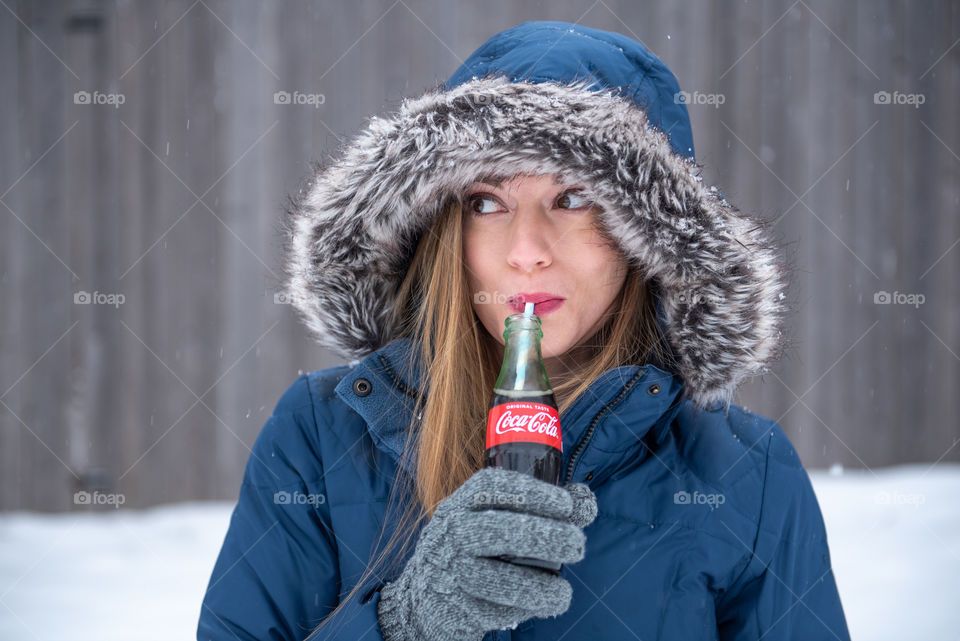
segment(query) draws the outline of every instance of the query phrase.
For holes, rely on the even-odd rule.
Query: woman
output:
[[[203,603],[197,639],[684,639],[848,639],[820,510],[798,456],[777,423],[730,402],[742,379],[764,371],[782,352],[786,271],[760,223],[742,214],[697,178],[689,122],[673,73],[639,43],[613,33],[557,22],[528,22],[491,37],[443,86],[404,103],[397,115],[372,122],[332,165],[317,168],[291,205],[288,293],[322,343],[357,361],[301,376],[281,399],[253,448],[234,514]],[[503,349],[503,320],[525,299],[538,292],[563,302],[541,305],[544,357],[560,407],[563,444],[562,487],[482,465],[485,419]],[[538,556],[564,564],[559,575],[490,558],[498,554]],[[513,497],[492,506],[490,495]]]

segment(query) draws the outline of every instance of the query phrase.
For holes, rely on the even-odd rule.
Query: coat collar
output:
[[[649,449],[664,438],[672,420],[682,405],[681,397],[682,379],[651,364],[622,366],[608,370],[598,377],[560,418],[563,443],[563,463],[561,482],[582,482],[586,479],[599,482],[625,465],[638,462]],[[336,394],[362,417],[375,445],[399,463],[406,431],[420,387],[422,369],[418,354],[410,338],[398,338],[359,361],[335,388]],[[414,358],[414,374],[407,377],[408,358]],[[404,460],[402,464],[410,475],[414,476],[411,462]]]

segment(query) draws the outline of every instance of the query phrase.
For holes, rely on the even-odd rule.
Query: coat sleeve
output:
[[[812,485],[796,453],[779,426],[774,423],[768,443],[765,476],[758,529],[744,569],[726,592],[716,603],[720,641],[785,641],[791,639],[810,641],[850,641],[847,625],[832,570],[824,522]]]
[[[336,537],[331,527],[317,433],[317,426],[307,376],[302,376],[286,391],[256,440],[245,469],[237,503],[201,605],[197,641],[299,641],[306,638],[338,603],[340,589]],[[379,592],[365,600],[353,599],[311,640],[330,641],[337,639],[383,641],[376,614]]]

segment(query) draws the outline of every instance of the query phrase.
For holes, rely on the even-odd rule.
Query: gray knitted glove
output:
[[[480,641],[487,631],[512,627],[529,618],[555,616],[567,611],[573,591],[568,581],[556,574],[539,568],[516,565],[492,557],[503,554],[572,564],[583,559],[585,539],[582,529],[596,518],[596,498],[586,485],[573,483],[561,488],[520,472],[483,467],[436,507],[433,517],[422,530],[414,552],[399,577],[382,588],[377,614],[385,641]]]

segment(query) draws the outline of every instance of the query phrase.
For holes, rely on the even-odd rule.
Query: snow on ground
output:
[[[0,639],[7,641],[120,641],[194,639],[203,593],[228,524],[232,503],[189,503],[136,511],[120,509],[110,513],[71,513],[48,515],[21,512],[0,514]],[[928,465],[903,466],[872,471],[816,471],[811,473],[827,526],[835,574],[853,639],[859,641],[958,639],[960,623],[960,465],[942,463],[931,470]]]
[[[942,463],[931,469],[929,464],[904,466],[871,471],[846,471],[838,475],[822,472],[810,473],[826,523],[834,572],[853,641],[920,640],[952,641],[960,638],[960,465]]]

